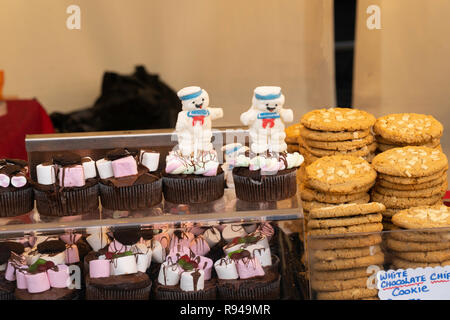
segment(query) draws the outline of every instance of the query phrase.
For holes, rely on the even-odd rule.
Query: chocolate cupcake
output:
[[[95,168],[95,162],[89,157],[82,158],[76,154],[69,151],[64,153],[55,155],[51,161],[40,164],[36,167],[37,181],[34,185],[34,192],[36,200],[36,206],[38,211],[41,215],[52,216],[66,216],[93,213],[97,211],[99,203],[98,198],[98,183],[97,174]]]
[[[28,176],[28,168],[26,162],[18,159],[0,159],[0,217],[8,217],[17,216],[31,211],[34,207],[34,194]]]
[[[182,103],[182,110],[178,115],[176,126],[176,132],[178,140],[177,150],[171,151],[166,158],[166,166],[163,172],[163,189],[165,201],[184,204],[209,202],[221,198],[224,193],[224,173],[219,164],[216,151],[213,149],[211,125],[213,120],[223,116],[222,108],[209,108],[209,97],[206,91],[196,86],[190,86],[182,89],[177,93]]]
[[[262,233],[259,227],[251,233],[243,236],[236,237],[222,248],[226,256],[216,261],[214,267],[218,277],[217,283],[219,299],[254,300],[264,300],[279,299],[280,295],[280,289],[279,258],[272,254],[269,242],[270,238],[270,234]]]
[[[254,156],[248,153],[248,158],[244,160],[241,158],[232,171],[236,194],[237,198],[243,201],[254,202],[268,202],[277,201],[289,198],[295,195],[297,191],[297,184],[296,179],[297,169],[303,161],[303,157],[298,153],[290,154],[284,152],[280,154],[269,153],[265,156]]]
[[[21,255],[24,251],[24,246],[20,243],[8,241],[0,242],[0,300],[14,300],[14,293],[16,286],[15,275],[11,271],[13,270],[9,270],[8,274],[6,273],[7,269],[12,267],[10,260],[12,253]]]
[[[234,155],[234,161],[226,160],[234,165],[232,172],[237,199],[245,201],[257,202],[268,201],[278,201],[291,197],[296,194],[296,170],[304,161],[303,157],[297,152],[287,153],[287,145],[285,141],[284,122],[291,122],[293,118],[293,110],[283,108],[285,100],[280,87],[272,86],[263,86],[255,88],[251,106],[249,110],[243,113],[240,118],[243,124],[249,126],[250,144],[250,152],[246,152],[244,148],[240,148]]]
[[[152,282],[146,272],[150,265],[152,256],[152,252],[147,243],[140,241],[140,235],[132,230],[122,231],[117,230],[112,232],[114,240],[106,247],[97,251],[91,251],[85,258],[86,280],[86,300],[149,300]]]
[[[159,274],[153,290],[153,295],[156,300],[216,300],[216,281],[211,276],[211,271],[213,263],[210,259],[202,256],[198,256],[184,247],[181,252],[172,252],[161,265]]]
[[[40,258],[30,266],[26,266],[26,259],[16,255],[14,265],[15,265],[16,287],[14,294],[16,300],[76,300],[80,291],[71,286],[70,277],[70,267],[62,263],[57,265],[54,262]]]
[[[104,159],[101,159],[96,162],[100,177],[100,194],[102,206],[108,209],[115,210],[133,210],[149,208],[158,204],[162,201],[162,182],[161,175],[157,171],[159,160],[159,153],[151,151],[147,151],[141,150],[139,157],[125,149],[116,149],[109,152]]]

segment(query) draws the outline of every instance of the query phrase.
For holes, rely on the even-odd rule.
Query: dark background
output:
[[[342,107],[350,107],[352,104],[352,90],[353,68],[354,38],[355,32],[356,0],[334,0],[334,7],[335,53],[335,74],[336,90],[337,106]]]

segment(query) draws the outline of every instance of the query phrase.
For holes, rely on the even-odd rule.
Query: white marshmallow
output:
[[[131,251],[135,254],[137,254],[137,263],[138,271],[145,272],[150,265],[151,264],[152,254],[152,250],[143,243],[137,243],[131,247]]]
[[[229,242],[233,240],[234,238],[239,237],[243,237],[247,235],[247,233],[244,228],[240,225],[231,224],[227,224],[223,230],[222,231],[222,236],[225,241]]]
[[[180,280],[180,272],[179,268],[177,264],[170,264],[167,262],[163,262],[161,265],[159,274],[158,275],[158,282],[162,285],[172,286],[178,284]]]
[[[141,160],[141,164],[148,168],[150,172],[156,171],[158,169],[159,163],[160,153],[154,152],[149,152],[142,150],[141,149],[141,154],[140,158]]]
[[[212,228],[208,228],[203,234],[204,239],[205,239],[209,246],[211,248],[217,244],[221,239],[221,234],[219,230],[217,228],[211,227]]]
[[[104,158],[103,159],[97,160],[96,163],[97,168],[99,175],[101,179],[106,179],[114,176],[114,175],[112,167],[112,163],[111,161]]]
[[[30,248],[25,248],[23,255],[25,257],[27,265],[31,265],[33,264],[40,258],[41,254],[36,251],[38,250],[33,250]]]
[[[10,180],[11,180],[9,176],[5,174],[0,174],[0,187],[2,187],[7,188],[10,184]]]
[[[27,180],[25,176],[21,175],[16,175],[11,178],[11,185],[12,185],[17,188],[20,188],[26,185],[27,184]]]
[[[235,262],[232,259],[228,258],[223,258],[221,259],[216,261],[214,265],[217,275],[219,279],[227,280],[234,279],[238,279],[239,276],[237,271]]]
[[[3,271],[5,271],[7,266],[7,263],[3,263],[5,264],[0,264],[0,272]]]
[[[227,255],[232,252],[235,251],[236,251],[243,248],[245,246],[242,244],[236,244],[233,246],[229,246],[231,247],[225,246],[224,245],[223,250],[226,255]]]
[[[110,266],[111,273],[112,275],[116,275],[133,274],[138,272],[138,270],[135,256],[133,255],[128,255],[130,256],[125,256],[118,258],[116,258],[112,259]]]
[[[166,257],[166,253],[165,248],[164,249],[160,242],[156,240],[152,240],[152,260],[158,263],[163,263]]]
[[[44,185],[50,185],[55,183],[56,179],[55,170],[53,165],[49,165],[39,164],[36,168],[37,179],[39,184]]]
[[[40,258],[45,260],[48,261],[52,261],[55,265],[64,264],[65,264],[66,256],[66,252],[64,251],[54,255],[44,254],[41,255]]]
[[[95,161],[94,161],[89,157],[84,157],[83,160],[88,159],[90,160],[88,161],[82,161],[82,163],[85,179],[94,178],[97,176]]]
[[[97,251],[105,247],[109,243],[109,239],[106,233],[100,231],[99,233],[98,231],[90,234],[86,239],[86,240],[90,246],[91,246],[94,251]]]
[[[251,256],[259,260],[260,263],[262,267],[268,266],[272,265],[272,260],[270,248],[266,248],[263,246],[259,244],[252,244],[254,245],[247,246],[245,249],[250,252]]]
[[[184,272],[181,274],[180,285],[181,290],[186,291],[196,291],[203,290],[204,288],[204,271],[202,270],[194,270],[192,271]],[[197,272],[200,273],[200,274],[197,279],[194,278],[193,274]],[[196,283],[193,282],[197,280]]]

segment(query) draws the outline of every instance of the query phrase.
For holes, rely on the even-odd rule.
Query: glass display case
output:
[[[248,202],[237,199],[233,189],[226,188],[222,198],[205,204],[176,204],[163,201],[159,204],[147,209],[128,211],[115,211],[100,207],[96,210],[85,214],[57,217],[41,215],[36,208],[24,215],[0,219],[0,237],[2,241],[14,240],[23,242],[27,239],[43,236],[51,238],[69,234],[78,234],[85,238],[90,234],[91,230],[99,230],[109,232],[113,230],[138,230],[155,235],[163,230],[190,230],[197,227],[205,229],[214,226],[224,226],[228,224],[247,226],[252,224],[256,226],[269,222],[275,232],[270,242],[272,253],[279,258],[278,270],[281,276],[280,292],[279,299],[304,299],[308,291],[304,281],[304,267],[300,260],[303,250],[301,239],[303,219],[300,199],[297,195],[291,198],[275,202]],[[83,156],[89,156],[95,160],[104,157],[107,151],[117,148],[150,148],[160,153],[159,169],[164,167],[165,156],[176,144],[176,137],[172,136],[172,130],[145,130],[141,131],[81,133],[41,135],[29,135],[26,139],[29,164],[29,175],[36,182],[36,166],[52,158],[55,154],[69,150]],[[224,141],[248,141],[247,131],[239,128],[221,128],[213,131],[213,143],[216,150],[221,150]],[[86,265],[81,261],[81,272],[86,271]],[[219,151],[219,160],[223,162],[222,156]]]

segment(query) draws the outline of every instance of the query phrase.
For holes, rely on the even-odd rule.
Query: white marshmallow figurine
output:
[[[223,117],[223,112],[222,108],[209,108],[209,95],[205,90],[197,86],[190,86],[180,90],[177,94],[182,103],[182,110],[178,115],[176,126],[176,132],[178,139],[179,148],[183,156],[188,157],[200,151],[211,151],[213,148],[211,141],[212,137],[211,125],[213,120]]]
[[[293,113],[292,109],[287,109],[283,108],[285,97],[281,92],[281,88],[276,86],[262,86],[254,89],[254,93],[252,101],[252,105],[249,110],[241,114],[240,120],[244,125],[249,126],[250,144],[250,148],[253,153],[258,154],[268,152],[266,151],[279,153],[287,150],[287,145],[284,140],[286,136],[284,122],[293,122]]]

